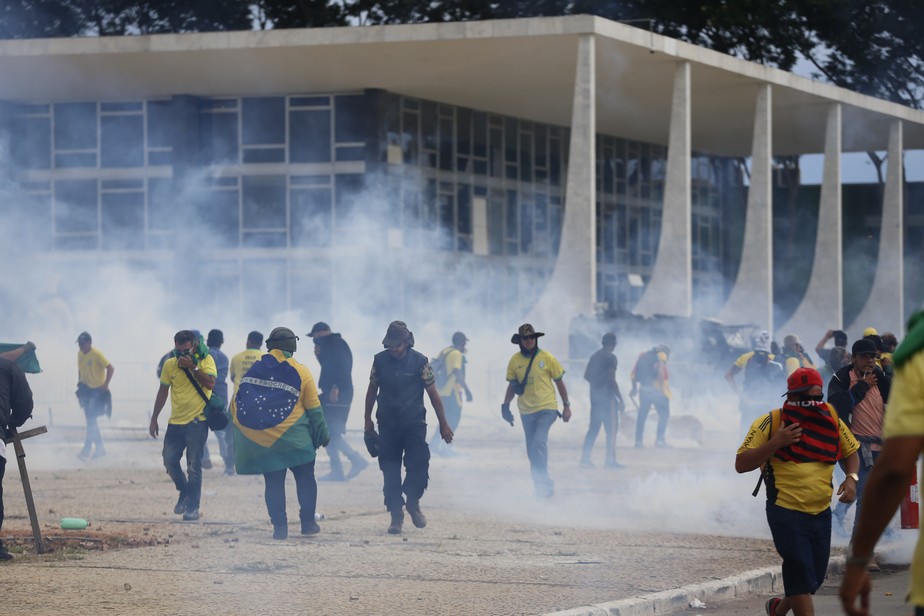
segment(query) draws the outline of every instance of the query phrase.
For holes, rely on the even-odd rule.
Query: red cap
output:
[[[787,379],[787,394],[798,393],[804,392],[815,386],[824,387],[824,382],[819,372],[813,368],[801,367],[794,371]]]

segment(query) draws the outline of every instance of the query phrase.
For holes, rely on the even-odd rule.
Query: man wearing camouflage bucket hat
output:
[[[525,435],[527,451],[536,495],[543,499],[553,496],[554,484],[548,473],[548,432],[558,416],[566,423],[572,416],[567,389],[563,381],[564,371],[557,359],[548,352],[538,347],[538,338],[545,334],[536,331],[531,324],[523,324],[511,338],[511,342],[519,345],[519,351],[513,355],[508,363],[506,378],[508,385],[502,406],[502,418],[513,426],[514,418],[509,405],[515,394]],[[556,388],[562,399],[563,410],[560,414],[557,409]]]
[[[416,528],[426,527],[426,519],[420,508],[419,501],[427,487],[430,453],[427,441],[426,409],[423,402],[423,392],[427,393],[438,420],[440,435],[447,444],[452,443],[453,433],[446,419],[441,400],[436,388],[434,375],[427,357],[413,349],[414,341],[413,335],[403,321],[393,321],[388,327],[386,335],[382,342],[385,350],[375,355],[365,400],[365,427],[367,447],[373,452],[375,443],[375,426],[371,414],[377,402],[376,421],[378,425],[378,458],[384,481],[384,503],[391,516],[388,534],[401,534],[405,506]],[[405,477],[402,482],[401,472],[402,460],[405,468]]]

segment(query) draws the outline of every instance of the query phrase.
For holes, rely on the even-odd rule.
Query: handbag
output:
[[[198,394],[205,400],[206,404],[203,412],[206,417],[206,423],[209,429],[213,431],[220,431],[225,429],[229,423],[228,417],[225,411],[225,400],[213,392],[211,397],[206,397],[198,383],[188,370],[184,368],[186,375],[195,388]]]
[[[514,394],[518,396],[524,394],[526,385],[528,382],[528,376],[532,365],[535,358],[535,352],[530,360],[526,370],[522,381],[517,380],[511,384]]]

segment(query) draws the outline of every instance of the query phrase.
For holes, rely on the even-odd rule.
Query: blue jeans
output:
[[[163,456],[164,463],[167,473],[173,481],[181,497],[187,499],[187,511],[193,511],[199,508],[201,496],[202,478],[202,452],[208,433],[207,424],[203,421],[196,420],[187,424],[168,424],[164,437]],[[180,463],[185,449],[188,476],[183,470]]]
[[[656,443],[665,443],[665,434],[670,414],[670,399],[659,390],[653,387],[641,387],[639,397],[639,407],[637,419],[635,442],[637,446],[642,446],[645,424],[651,406],[654,406],[658,414],[658,420],[656,436]]]
[[[411,424],[378,424],[381,446],[379,456],[379,466],[383,474],[383,484],[384,504],[389,511],[400,511],[405,503],[402,493],[406,496],[408,502],[418,502],[428,486],[428,478],[430,451],[426,441],[427,429],[426,423]],[[405,470],[405,477],[402,483],[401,472],[402,460]]]
[[[526,442],[527,453],[530,464],[531,473],[536,494],[540,496],[551,496],[555,485],[548,474],[548,435],[551,427],[557,419],[557,410],[548,409],[520,415],[521,422],[523,426]]]
[[[345,441],[346,425],[350,409],[350,405],[325,402],[322,405],[324,417],[329,429],[330,441],[326,448],[329,458],[331,476],[344,477],[343,466],[340,455],[342,454],[354,464],[362,457]]]
[[[784,508],[767,502],[766,507],[766,515],[776,549],[783,559],[782,570],[785,594],[787,597],[804,594],[814,594],[824,580],[830,555],[831,529],[831,508],[814,515]]]
[[[0,457],[0,528],[1,530],[4,518],[3,497],[3,492],[2,483],[5,472],[6,461],[6,457]],[[0,541],[0,545],[2,545],[2,541]]]
[[[225,430],[216,431],[215,435],[218,441],[220,454],[223,460],[226,469],[234,469],[235,465],[235,461],[233,436],[230,424]]]
[[[597,389],[591,388],[590,393],[591,406],[589,427],[583,443],[582,456],[582,463],[590,463],[593,446],[600,429],[604,427],[606,448],[605,463],[612,464],[615,460],[615,440],[618,429],[618,416],[616,407],[617,401],[612,391],[608,389]]]
[[[101,432],[98,423],[99,416],[91,413],[85,413],[87,425],[85,441],[81,454],[83,456],[89,456],[95,444],[95,451],[94,456],[98,457],[105,454],[105,448],[102,441]]]
[[[299,516],[302,525],[313,524],[317,501],[317,484],[314,473],[315,461],[312,462],[297,466],[264,473],[265,489],[265,501],[271,521],[274,526],[287,526],[286,501],[285,483],[288,469],[294,476],[300,510]]]

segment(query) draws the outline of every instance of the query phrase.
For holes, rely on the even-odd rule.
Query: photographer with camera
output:
[[[559,416],[566,424],[572,416],[567,390],[563,381],[564,371],[557,359],[548,352],[538,347],[538,337],[544,336],[544,332],[536,332],[531,324],[522,324],[511,339],[511,343],[519,345],[519,351],[512,356],[508,364],[506,376],[508,384],[501,410],[503,419],[513,426],[514,417],[510,409],[510,403],[516,393],[518,408],[526,439],[527,451],[536,495],[541,498],[550,498],[554,491],[554,484],[548,473],[548,434],[552,425]],[[563,410],[560,414],[557,409],[556,388],[563,401]]]
[[[839,415],[861,444],[859,475],[857,490],[857,504],[861,501],[866,480],[882,448],[882,432],[884,415],[891,388],[891,377],[876,365],[877,345],[871,340],[864,338],[854,342],[852,349],[853,362],[836,372],[828,383],[828,402],[835,407]],[[835,511],[835,516],[842,525],[848,507],[838,507]]]

